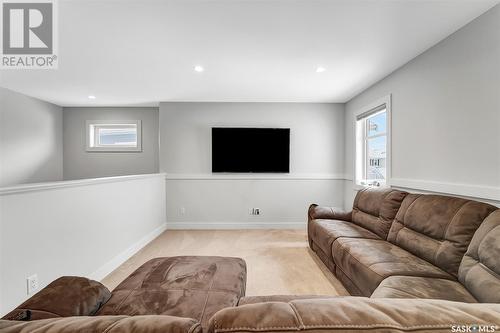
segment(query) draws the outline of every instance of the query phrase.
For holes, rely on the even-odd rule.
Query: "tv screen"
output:
[[[290,134],[290,129],[272,128],[212,128],[212,172],[255,173],[289,173],[289,168]]]

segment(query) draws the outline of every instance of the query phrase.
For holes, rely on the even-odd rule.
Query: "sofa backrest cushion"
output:
[[[359,191],[356,196],[353,204],[352,217],[352,222],[362,227],[371,231],[379,236],[383,239],[387,238],[388,232],[404,198],[408,193],[388,188],[366,188]]]
[[[218,312],[211,318],[209,329],[206,333],[236,333],[249,332],[270,333],[274,332],[286,333],[309,332],[313,333],[354,332],[452,332],[452,325],[485,325],[493,332],[492,326],[498,325],[500,316],[500,304],[473,304],[440,300],[418,299],[373,299],[362,297],[338,297],[327,299],[321,299],[297,300],[286,303],[282,302],[266,302],[226,308]]]
[[[108,301],[111,296],[110,291],[103,285],[99,282],[82,277],[68,276],[64,276],[55,280],[4,317],[2,319],[26,321],[58,317],[81,316],[86,316],[93,315],[99,310],[102,305]]]
[[[493,303],[500,303],[500,209],[489,215],[484,221],[474,235],[466,253],[462,260],[459,270],[459,280],[480,302]]]
[[[58,318],[54,318],[24,322],[16,321],[0,320],[0,331],[3,333],[25,333],[29,332],[44,333],[134,333],[142,332],[153,333],[202,333],[201,325],[194,319],[170,316],[152,315],[147,316],[136,316],[132,317],[124,316],[104,316],[90,317],[86,316]]]
[[[438,195],[410,194],[405,198],[389,232],[388,240],[417,256],[437,266],[457,278],[459,265],[476,230],[483,221],[496,207],[488,204],[460,198]]]

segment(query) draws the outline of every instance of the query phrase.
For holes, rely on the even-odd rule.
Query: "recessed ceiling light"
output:
[[[320,66],[318,67],[317,67],[316,71],[317,73],[321,73],[326,71],[326,68]]]
[[[89,94],[88,99],[96,99],[96,96],[92,95],[90,95]]]
[[[197,72],[203,72],[204,70],[204,68],[202,66],[198,65],[194,67],[194,70]]]

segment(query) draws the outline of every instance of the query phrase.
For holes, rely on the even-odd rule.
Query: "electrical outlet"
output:
[[[37,274],[36,274],[29,276],[27,279],[27,291],[28,295],[34,293],[38,288],[39,287]]]
[[[250,208],[249,210],[249,214],[252,215],[256,216],[260,215],[260,208]]]
[[[185,207],[180,207],[179,209],[179,213],[182,217],[183,216],[186,214],[186,210]]]

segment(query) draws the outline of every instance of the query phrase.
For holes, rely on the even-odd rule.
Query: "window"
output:
[[[133,121],[87,121],[86,127],[87,141],[87,151],[123,152],[140,151],[142,150],[141,139],[141,120],[135,120]]]
[[[388,179],[390,175],[390,96],[388,96],[374,104],[362,109],[355,115],[356,128],[355,183],[358,186],[380,186],[388,184]]]

